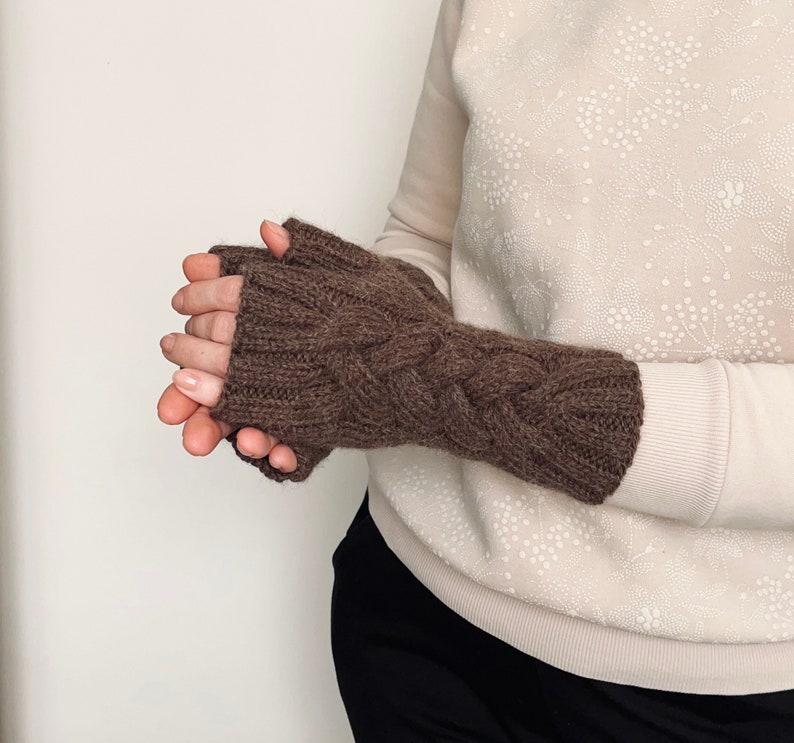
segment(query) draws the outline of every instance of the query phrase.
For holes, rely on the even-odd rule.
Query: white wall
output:
[[[182,282],[181,257],[221,241],[257,243],[259,221],[295,213],[364,243],[375,239],[397,182],[439,3],[415,0],[394,3],[251,0],[134,0],[0,0],[0,218],[3,388],[0,538],[2,577],[2,732],[5,743],[165,743],[347,741],[351,738],[335,685],[329,645],[330,557],[363,493],[366,467],[360,454],[336,454],[320,476],[303,486],[277,486],[236,460],[227,447],[205,460],[191,459],[181,448],[179,431],[158,423],[154,404],[172,369],[159,353],[159,336],[182,327],[168,300]]]

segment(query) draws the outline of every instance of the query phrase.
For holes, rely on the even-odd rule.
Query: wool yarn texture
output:
[[[637,449],[642,422],[643,400],[638,366],[613,351],[564,345],[537,339],[519,338],[455,321],[451,307],[424,272],[406,262],[377,255],[309,223],[291,217],[283,225],[290,234],[290,247],[280,260],[263,248],[216,246],[209,251],[220,256],[222,275],[238,274],[244,277],[227,378],[213,416],[237,428],[255,425],[294,449],[299,465],[294,473],[279,472],[266,461],[246,458],[271,479],[301,481],[336,447],[364,449],[413,444],[443,450],[462,458],[486,462],[528,482],[560,490],[581,501],[598,505],[617,488]]]

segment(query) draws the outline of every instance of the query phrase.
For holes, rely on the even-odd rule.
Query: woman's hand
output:
[[[174,376],[174,383],[165,390],[158,403],[158,416],[165,424],[183,424],[183,445],[191,454],[202,456],[210,453],[233,430],[228,425],[211,417],[208,410],[219,400],[228,363],[242,279],[238,276],[220,277],[220,261],[217,256],[203,253],[189,256],[183,261],[183,270],[190,283],[176,293],[171,305],[181,314],[190,315],[185,327],[185,334],[170,334],[161,339],[161,347],[166,358],[182,367]],[[295,454],[288,446],[281,444],[272,436],[254,428],[244,428],[237,432],[237,448],[244,454],[253,458],[268,457],[270,465],[284,472],[293,472],[297,465]],[[265,220],[260,227],[260,235],[273,256],[281,258],[289,246],[289,234],[278,225]]]

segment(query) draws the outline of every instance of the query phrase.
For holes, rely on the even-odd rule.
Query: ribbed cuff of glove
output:
[[[334,447],[377,448],[411,443],[441,449],[467,459],[488,462],[524,480],[563,491],[585,503],[600,503],[618,487],[638,445],[643,406],[639,371],[636,364],[611,351],[573,347],[532,339],[521,339],[454,321],[449,304],[421,270],[394,258],[382,258],[307,223],[291,218],[284,225],[292,237],[289,251],[278,261],[264,249],[218,246],[211,250],[220,256],[223,274],[241,274],[244,279],[228,374],[214,416],[235,426],[253,425],[271,433],[293,448],[299,460],[298,470],[288,476],[257,460],[251,460],[273,479],[303,480]]]

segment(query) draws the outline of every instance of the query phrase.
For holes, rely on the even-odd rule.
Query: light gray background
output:
[[[396,188],[439,2],[404,0],[400,3],[156,0],[0,0],[0,300],[2,304],[2,437],[0,539],[2,578],[2,733],[5,743],[165,743],[347,741],[351,738],[335,685],[329,645],[330,557],[363,493],[366,466],[360,454],[336,453],[320,475],[302,487],[274,485],[235,459],[227,447],[204,461],[182,451],[179,432],[156,421],[155,402],[173,369],[158,352],[159,336],[183,326],[168,304],[182,280],[181,257],[222,241],[258,244],[258,222],[296,214],[368,244],[386,221],[386,205]]]

